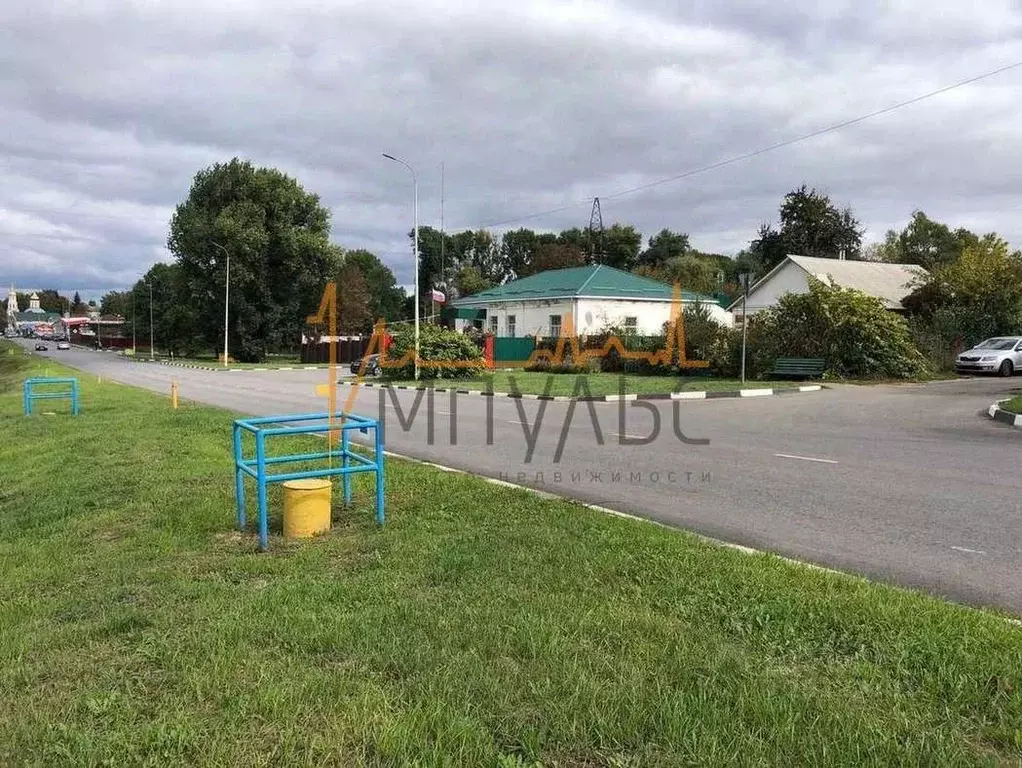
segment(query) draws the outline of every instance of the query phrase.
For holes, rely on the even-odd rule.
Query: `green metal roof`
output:
[[[36,312],[24,311],[16,314],[15,319],[20,323],[37,323],[54,322],[61,319],[61,314],[54,312]]]
[[[464,306],[511,301],[557,299],[576,297],[591,297],[629,299],[672,300],[673,290],[671,285],[604,265],[585,266],[545,271],[452,301],[452,306]],[[682,302],[713,301],[712,297],[682,290]]]

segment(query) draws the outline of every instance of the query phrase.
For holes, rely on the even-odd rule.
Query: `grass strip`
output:
[[[388,460],[388,525],[375,529],[368,483],[357,483],[354,508],[336,511],[332,534],[300,545],[273,540],[271,553],[259,554],[253,533],[235,533],[229,426],[233,414],[188,403],[174,412],[163,397],[81,375],[83,415],[20,416],[20,381],[43,370],[37,358],[0,354],[0,664],[0,764],[233,764],[459,765],[916,764],[1017,763],[1022,757],[1022,630],[1000,617],[907,591],[718,547],[692,536],[407,462]]]

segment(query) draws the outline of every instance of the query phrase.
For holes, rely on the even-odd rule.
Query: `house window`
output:
[[[549,322],[550,336],[555,337],[559,337],[561,333],[561,315],[549,315]]]
[[[490,317],[490,334],[496,335],[498,331],[498,317],[494,315]]]
[[[516,335],[516,315],[507,315],[506,325],[507,335],[513,339]]]
[[[635,334],[637,331],[637,317],[633,316],[628,316],[624,318],[624,332],[631,334]]]

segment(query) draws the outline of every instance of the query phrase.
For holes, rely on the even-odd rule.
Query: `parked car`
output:
[[[65,341],[58,342],[57,347],[56,347],[58,351],[62,350],[66,351],[71,349],[70,343]]]
[[[956,359],[956,371],[960,373],[997,373],[1002,376],[1011,376],[1022,368],[1022,337],[1013,336],[1011,337],[996,337],[985,340],[974,347],[959,354]]]
[[[370,376],[378,376],[381,372],[381,367],[379,361],[379,354],[373,354],[359,360],[354,361],[351,365],[351,370],[352,374],[358,375],[361,371],[363,375]]]
[[[36,343],[34,349],[35,347],[35,351],[48,351],[48,347],[46,344],[42,343]]]

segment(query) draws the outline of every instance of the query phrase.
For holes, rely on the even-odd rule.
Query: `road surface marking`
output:
[[[773,455],[776,457],[791,459],[830,464],[838,464],[837,461],[828,459],[784,454],[777,453]]]
[[[955,546],[951,546],[950,549],[965,553],[978,554],[984,555],[987,553],[984,551]]]
[[[621,438],[633,440],[650,440],[650,435],[642,436],[630,435],[622,432],[618,432],[617,434],[620,440]]]
[[[706,399],[706,392],[702,391],[694,392],[671,392],[671,400],[694,399]]]

